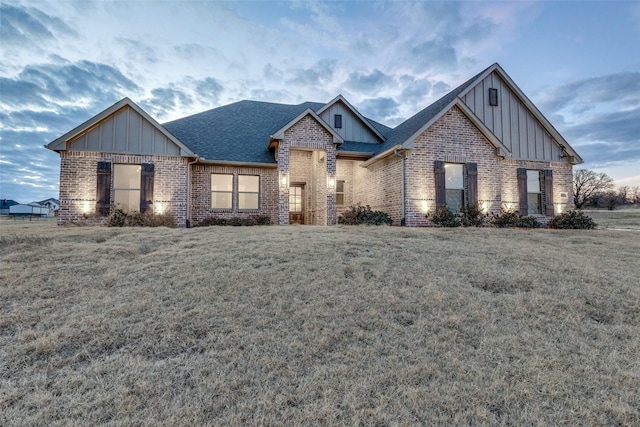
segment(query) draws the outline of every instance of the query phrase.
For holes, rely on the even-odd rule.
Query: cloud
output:
[[[220,97],[224,90],[224,88],[217,79],[209,77],[202,79],[194,79],[191,77],[186,77],[178,82],[170,83],[166,87],[155,88],[151,90],[151,96],[145,99],[140,102],[141,107],[151,114],[155,118],[161,121],[174,118],[177,112],[193,110],[199,109],[200,107],[207,108],[218,105]]]
[[[48,41],[56,39],[56,34],[63,34],[71,36],[77,36],[76,32],[59,18],[53,17],[35,8],[24,8],[16,7],[2,3],[0,6],[0,34],[4,49],[28,48],[40,50],[39,45]]]
[[[300,86],[309,86],[320,85],[329,82],[334,74],[334,70],[337,65],[337,60],[329,59],[321,59],[315,63],[312,67],[306,68],[297,68],[288,70],[288,72],[294,76],[286,81],[288,83]]]
[[[350,73],[348,78],[345,83],[348,88],[355,91],[370,94],[383,88],[383,87],[393,83],[393,78],[377,69],[369,73],[357,72],[358,71]]]
[[[117,69],[108,65],[87,61],[81,61],[76,63],[54,64],[35,64],[24,67],[17,77],[13,78],[0,77],[0,90],[3,95],[0,101],[0,106],[8,107],[12,109],[55,109],[62,104],[87,103],[91,106],[110,104],[116,101],[122,93],[126,94],[138,90],[138,86],[126,77]]]
[[[360,108],[359,109],[365,116],[379,122],[383,122],[397,115],[399,110],[399,104],[394,99],[387,97],[380,97],[367,99],[359,103]]]
[[[577,114],[592,110],[599,104],[608,103],[616,103],[622,108],[635,106],[640,104],[640,72],[626,72],[622,73],[612,74],[573,82],[546,90],[540,97],[539,104],[543,109],[555,112],[565,109]]]

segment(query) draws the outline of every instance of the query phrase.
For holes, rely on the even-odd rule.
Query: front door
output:
[[[290,224],[304,224],[304,184],[294,184],[292,183],[289,189],[289,212]]]

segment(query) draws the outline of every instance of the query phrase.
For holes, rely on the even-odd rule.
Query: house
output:
[[[572,167],[583,160],[510,78],[497,62],[393,129],[365,117],[341,95],[326,103],[279,104],[244,100],[163,124],[159,123],[127,97],[45,146],[61,155],[59,222],[76,221],[101,221],[113,207],[131,211],[172,212],[180,226],[196,225],[209,216],[223,217],[269,215],[276,224],[299,223],[325,225],[335,224],[340,213],[359,202],[391,214],[395,224],[418,226],[430,224],[425,215],[444,205],[455,211],[475,202],[487,212],[499,212],[502,207],[546,218],[572,208]]]
[[[54,213],[54,215],[58,213],[60,203],[58,199],[52,198],[51,198],[38,202],[37,203],[47,208]]]
[[[17,204],[10,206],[9,211],[9,215],[16,216],[33,216],[44,217],[49,216],[49,208],[41,205],[37,202],[33,202],[28,204]]]
[[[19,204],[19,203],[13,200],[7,199],[0,199],[0,215],[9,215],[11,206]]]

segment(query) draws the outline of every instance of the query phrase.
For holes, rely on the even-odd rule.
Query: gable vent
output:
[[[498,90],[495,88],[489,88],[489,105],[492,106],[498,106]]]

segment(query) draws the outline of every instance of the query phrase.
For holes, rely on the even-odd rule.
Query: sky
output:
[[[59,155],[43,146],[125,97],[130,98],[161,123],[245,99],[294,104],[306,101],[328,102],[340,93],[365,116],[392,127],[405,120],[469,78],[497,61],[586,162],[576,167],[607,173],[620,185],[640,185],[640,1],[420,1],[283,2],[267,1],[10,1],[0,0],[0,199],[13,199],[23,203],[58,197]]]

